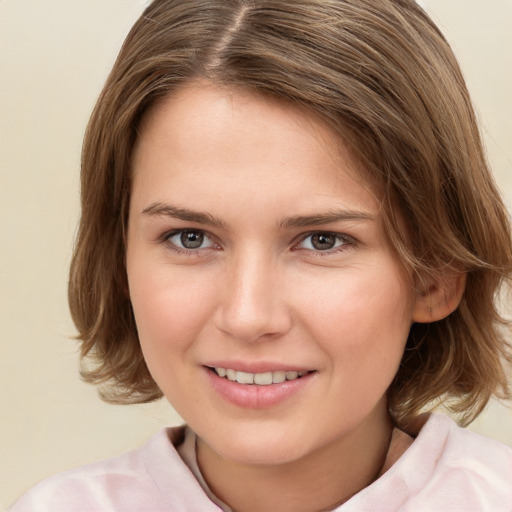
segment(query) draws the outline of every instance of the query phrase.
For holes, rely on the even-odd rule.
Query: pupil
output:
[[[203,242],[204,236],[201,232],[186,231],[181,234],[181,242],[185,248],[189,249],[193,249],[197,248],[201,246]]]
[[[323,233],[318,234],[314,234],[312,237],[312,244],[315,249],[322,250],[327,250],[333,248],[336,240],[334,235]]]

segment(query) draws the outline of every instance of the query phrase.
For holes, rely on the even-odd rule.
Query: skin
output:
[[[444,290],[443,307],[433,308],[436,283],[430,285],[431,297],[415,292],[385,242],[377,198],[361,178],[355,160],[321,123],[287,105],[239,90],[232,90],[205,83],[192,83],[153,108],[145,117],[133,155],[134,176],[128,228],[127,269],[129,288],[143,353],[153,377],[170,402],[198,435],[198,463],[212,491],[238,511],[279,510],[323,510],[342,502],[375,480],[384,463],[393,429],[386,406],[386,391],[398,368],[411,323],[439,318],[453,306]],[[236,365],[274,364],[276,369],[294,367],[314,370],[300,390],[275,406],[251,409],[228,402],[212,388],[208,364],[220,360]],[[203,244],[193,249],[184,249],[180,230],[188,229]],[[313,233],[331,233],[332,248],[314,245]]]

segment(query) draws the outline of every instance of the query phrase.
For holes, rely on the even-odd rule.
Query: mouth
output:
[[[207,367],[219,377],[241,384],[261,386],[268,386],[274,384],[279,384],[288,381],[294,381],[314,372],[312,370],[298,371],[289,371],[283,370],[271,371],[260,373],[251,373],[228,368],[216,367]]]
[[[213,390],[225,400],[238,408],[260,410],[288,403],[292,405],[299,396],[314,385],[317,370],[306,370],[302,368],[282,367],[278,369],[280,365],[265,363],[249,365],[243,362],[237,365],[238,369],[230,368],[228,362],[224,363],[219,362],[204,366],[208,380]],[[254,373],[246,370],[257,370]]]

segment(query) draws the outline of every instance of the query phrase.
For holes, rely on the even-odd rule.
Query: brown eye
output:
[[[335,235],[328,233],[316,233],[311,236],[311,244],[314,249],[319,250],[327,250],[331,249],[335,246],[337,239]]]
[[[314,232],[305,237],[298,246],[301,249],[305,249],[311,251],[318,252],[341,249],[345,246],[354,244],[354,240],[350,237],[344,234],[327,232]]]
[[[183,231],[180,236],[180,241],[184,248],[191,249],[195,249],[201,247],[204,240],[204,235],[202,232],[194,231]]]
[[[188,229],[172,232],[166,239],[169,242],[174,246],[180,249],[191,250],[211,248],[215,245],[210,238],[202,230]]]

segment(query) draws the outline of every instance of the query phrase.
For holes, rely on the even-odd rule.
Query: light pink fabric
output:
[[[447,417],[432,414],[414,442],[401,458],[383,475],[371,485],[337,508],[337,512],[445,512],[512,512],[512,449],[460,428]],[[189,512],[219,512],[219,507],[212,503],[173,447],[183,439],[183,428],[162,430],[141,448],[116,458],[83,467],[49,478],[32,489],[11,508],[11,512]]]

